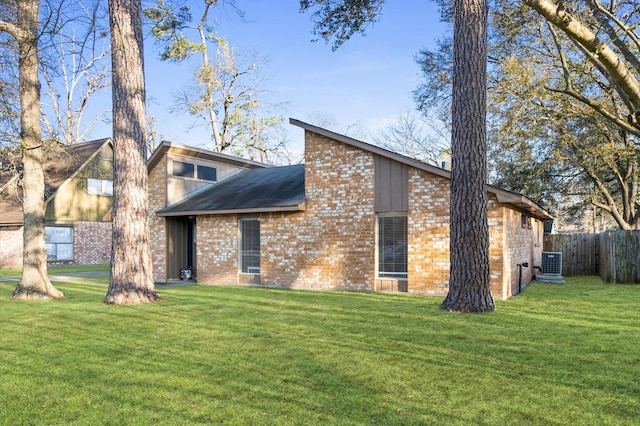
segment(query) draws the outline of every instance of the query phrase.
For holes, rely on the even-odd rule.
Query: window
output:
[[[175,176],[189,178],[195,178],[195,164],[189,163],[173,160],[172,163],[172,175]]]
[[[523,213],[522,215],[521,213],[521,227],[524,228],[531,228],[531,224],[529,219],[527,215]]]
[[[533,225],[533,238],[534,244],[535,246],[539,246],[539,222],[538,220],[534,220]]]
[[[215,182],[217,180],[217,169],[213,167],[191,163],[173,160],[171,174],[174,176]]]
[[[240,269],[241,273],[260,274],[260,224],[259,219],[241,219],[239,223],[240,231],[240,245],[239,249],[240,255]]]
[[[382,215],[378,216],[378,276],[381,278],[394,278],[407,279],[407,215],[393,214],[395,215]]]
[[[88,178],[87,181],[87,190],[88,194],[96,195],[113,196],[113,181],[111,180]]]
[[[45,238],[47,254],[47,259],[55,261],[73,260],[73,227],[45,227]]]
[[[201,180],[213,181],[214,183],[217,179],[217,172],[216,168],[201,165],[197,165],[197,178]]]

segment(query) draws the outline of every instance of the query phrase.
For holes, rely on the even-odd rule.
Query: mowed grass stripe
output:
[[[442,298],[345,292],[320,292],[230,287],[194,286],[160,289],[161,303],[136,306],[104,306],[107,278],[102,278],[104,285],[55,282],[67,297],[60,301],[16,302],[9,298],[16,283],[0,282],[0,424],[346,424],[416,424],[589,424],[636,425],[640,417],[640,336],[640,286],[606,285],[595,277],[568,279],[566,285],[534,283],[520,296],[498,303],[496,312],[482,315],[451,314],[439,311]]]

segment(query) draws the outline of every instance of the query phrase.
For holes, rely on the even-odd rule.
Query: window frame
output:
[[[71,226],[45,226],[45,242],[47,254],[47,261],[70,261],[74,260],[74,228]],[[57,241],[60,234],[56,235],[55,241],[51,241],[52,237],[52,229],[61,230],[60,229],[69,230],[69,234],[67,238],[63,238],[63,241]],[[68,250],[65,252],[70,254],[69,256],[60,258],[58,255],[62,247]]]
[[[390,212],[388,213],[381,213],[377,214],[376,223],[376,275],[378,279],[391,279],[404,280],[408,279],[408,216],[406,212]],[[381,223],[383,221],[390,218],[395,219],[400,218],[404,218],[404,227],[403,234],[398,241],[394,240],[390,247],[386,247],[385,240]],[[388,271],[382,270],[386,263],[397,265],[396,254],[393,254],[394,260],[391,262],[385,262],[385,257],[384,252],[388,250],[397,251],[399,248],[401,251],[404,246],[404,253],[399,256],[404,258],[400,265],[404,267],[404,271]],[[400,247],[394,247],[398,245],[399,243]],[[398,269],[394,267],[393,269]]]
[[[196,165],[194,162],[190,162],[176,159],[171,159],[171,176],[179,178],[188,179],[196,179]],[[180,174],[176,174],[176,168],[177,170],[176,164],[179,163],[188,166],[192,166],[191,175]]]
[[[238,268],[240,273],[243,274],[259,275],[260,273],[261,250],[260,241],[260,219],[256,217],[248,217],[238,219],[238,231],[239,235],[238,240]],[[255,247],[251,248],[249,253],[245,253],[245,226],[250,223],[253,224],[257,223],[257,251]],[[247,257],[257,257],[257,267],[254,260],[252,263],[247,261]],[[256,241],[251,241],[252,245],[256,246]]]
[[[209,182],[217,182],[217,168],[212,166],[210,166],[203,164],[196,164],[196,179]],[[201,177],[200,168],[204,168],[212,170],[214,175],[214,179],[209,179]]]
[[[169,173],[171,177],[189,180],[197,180],[207,182],[216,182],[218,181],[217,177],[218,169],[215,165],[203,164],[197,161],[189,161],[180,159],[172,158],[171,160],[170,173]],[[190,173],[182,174],[176,174],[176,169],[182,166],[176,166],[177,163],[187,166],[191,167]],[[211,170],[215,178],[213,180],[208,178],[201,177],[201,175],[206,174],[199,171],[204,168],[210,169],[209,174]]]
[[[107,179],[92,178],[88,177],[87,180],[87,193],[91,195],[107,196],[112,197],[113,195],[113,180]],[[97,189],[98,185],[100,189]]]

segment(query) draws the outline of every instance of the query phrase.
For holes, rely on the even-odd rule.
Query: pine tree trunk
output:
[[[140,0],[109,0],[112,55],[114,170],[113,231],[111,278],[105,304],[123,304],[146,303],[159,300],[153,280],[148,213],[148,181],[146,165],[146,126],[145,88],[143,63],[141,5]]]
[[[39,13],[39,0],[17,1],[17,21],[22,30],[18,38],[19,52],[19,78],[21,113],[21,138],[23,157],[23,179],[22,183],[24,223],[23,240],[23,267],[21,279],[13,294],[14,299],[33,299],[52,298],[59,299],[64,297],[62,292],[53,287],[48,277],[47,266],[47,255],[45,241],[45,221],[46,205],[44,201],[45,186],[44,182],[42,137],[40,125],[40,84],[38,78],[37,36]]]
[[[487,48],[487,20],[488,8],[486,0],[454,0],[454,66],[452,112],[452,164],[451,195],[450,273],[449,292],[441,306],[443,310],[463,312],[482,312],[494,310],[494,303],[490,291],[489,246],[486,181],[487,177],[486,156],[486,70]]]

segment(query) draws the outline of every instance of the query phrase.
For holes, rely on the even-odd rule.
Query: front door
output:
[[[181,279],[180,270],[183,269],[192,268],[194,276],[196,266],[195,262],[194,249],[195,242],[194,233],[195,219],[188,217],[180,217],[174,218],[168,217],[167,222],[167,279]]]

